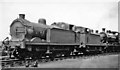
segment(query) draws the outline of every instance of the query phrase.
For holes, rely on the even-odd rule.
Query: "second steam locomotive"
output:
[[[87,28],[73,25],[62,22],[55,22],[51,25],[46,25],[46,20],[44,19],[39,19],[37,24],[29,21],[25,19],[25,15],[23,14],[19,14],[19,18],[15,19],[10,26],[10,30],[11,40],[9,40],[9,46],[11,49],[12,55],[16,58],[21,59],[30,58],[34,59],[39,58],[43,58],[47,57],[53,59],[54,57],[65,56],[75,55],[86,54],[95,54],[100,53],[115,52],[119,52],[120,50],[120,33],[113,31],[107,30],[106,32],[105,28],[101,29],[104,31],[100,32],[96,31],[95,34],[92,29]]]

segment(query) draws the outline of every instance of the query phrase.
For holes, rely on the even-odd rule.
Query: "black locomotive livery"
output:
[[[16,58],[21,59],[30,58],[34,59],[39,58],[49,58],[53,59],[54,57],[67,56],[73,55],[88,54],[109,53],[107,52],[120,52],[120,33],[115,31],[107,30],[106,31],[104,27],[102,30],[102,32],[98,32],[98,30],[95,31],[95,32],[91,29],[79,26],[77,26],[69,24],[62,22],[55,22],[49,26],[50,25],[46,25],[46,20],[44,19],[39,19],[37,24],[29,21],[25,19],[25,15],[23,14],[19,14],[19,18],[15,19],[10,26],[10,32],[11,38],[9,41],[10,52],[11,52],[10,56],[12,55]]]

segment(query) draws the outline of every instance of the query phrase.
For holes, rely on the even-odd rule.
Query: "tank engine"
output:
[[[50,26],[46,25],[46,20],[44,19],[39,19],[38,23],[34,23],[29,21],[25,19],[25,15],[20,13],[19,18],[15,19],[10,26],[11,43],[10,43],[12,47],[13,49],[14,47],[14,50],[13,55],[18,58],[36,57],[38,56],[42,57],[42,56],[46,57],[44,56],[50,55],[51,52],[55,54],[52,55],[55,55],[60,52],[63,53],[67,52],[66,51],[66,50],[70,50],[70,48],[69,47],[65,47],[65,45],[70,45],[70,43],[75,44],[75,32],[67,30],[64,30],[57,26],[56,27],[54,26]],[[61,45],[62,45],[62,47],[58,47]],[[68,39],[65,38],[67,37]],[[39,54],[40,52],[40,55]],[[27,55],[29,56],[26,56]]]
[[[37,24],[38,23],[33,23],[25,19],[25,15],[24,14],[20,14],[19,17],[20,18],[18,18],[12,22],[11,26],[10,24],[10,28],[11,42],[12,40],[11,44],[12,48],[16,48],[13,54],[14,54],[14,56],[19,58],[23,58],[23,56],[25,57],[25,55],[22,54],[24,54],[28,51],[29,50],[33,47],[27,47],[26,49],[26,42],[38,42],[36,41],[40,42],[44,42],[46,39],[46,35],[47,29],[51,28],[50,27],[46,25],[46,20],[44,19],[39,19],[39,23]],[[26,52],[25,53],[21,54],[20,55],[20,51],[22,53],[22,52]],[[19,51],[19,53],[15,52],[18,51]]]
[[[109,47],[107,46],[111,46],[112,48],[110,50],[113,50],[114,45],[115,46],[114,50],[120,49],[118,46],[119,46],[119,34],[118,32],[116,36],[114,36],[115,38],[112,37],[106,33],[105,32],[103,28],[103,32],[100,33],[99,34],[97,30],[96,33],[93,33],[93,30],[88,28],[73,25],[62,22],[56,22],[51,25],[50,26],[46,25],[46,20],[44,19],[40,19],[39,18],[38,23],[34,23],[29,21],[25,19],[25,15],[23,14],[19,14],[19,18],[15,19],[10,26],[10,33],[11,37],[10,44],[12,51],[12,53],[15,57],[20,59],[31,58],[33,59],[40,58],[48,57],[52,59],[55,57],[61,56],[78,55],[82,53],[85,54],[96,53],[100,53],[105,52],[109,50]],[[114,31],[113,34],[114,35],[115,35]],[[109,44],[105,44],[105,43],[109,43]],[[110,44],[111,42],[113,44]]]

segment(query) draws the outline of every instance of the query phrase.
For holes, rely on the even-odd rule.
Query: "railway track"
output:
[[[96,56],[100,57],[98,56],[104,56],[109,55],[120,54],[118,53],[103,53],[103,54],[89,55],[80,55],[78,56],[72,55],[68,57],[63,56],[59,57],[55,57],[54,60],[50,60],[50,58],[46,58],[36,59],[32,60],[34,59],[24,59],[26,60],[13,59],[5,60],[1,60],[1,64],[2,68],[18,67],[20,66],[29,67],[39,67],[36,65],[45,63],[54,62],[59,60],[68,59],[74,59],[78,58],[82,59],[86,59]]]
[[[10,67],[21,66],[23,62],[23,61],[16,59],[11,59],[9,60],[2,60],[1,63],[2,68]]]

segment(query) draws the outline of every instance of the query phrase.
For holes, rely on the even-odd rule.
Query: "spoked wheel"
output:
[[[67,52],[65,54],[66,57],[69,57],[71,52],[71,51]]]
[[[21,49],[17,50],[19,49],[17,49],[13,51],[13,56],[15,56],[15,58],[19,59],[23,59],[21,60],[25,59],[26,54],[25,56],[25,51]]]

